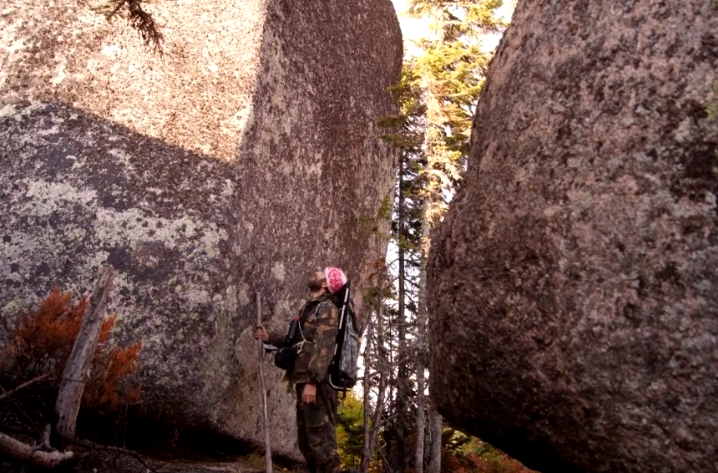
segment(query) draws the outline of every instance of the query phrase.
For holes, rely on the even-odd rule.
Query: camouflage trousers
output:
[[[328,382],[324,381],[317,386],[316,401],[310,404],[301,401],[301,391],[304,385],[297,385],[297,416],[298,442],[299,448],[306,460],[308,470],[313,473],[338,473],[340,466],[335,426],[336,422],[337,392],[330,386]]]

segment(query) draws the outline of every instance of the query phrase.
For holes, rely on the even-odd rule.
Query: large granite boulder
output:
[[[493,63],[474,123],[472,152],[465,185],[458,195],[433,246],[428,270],[431,323],[432,394],[446,418],[543,472],[705,472],[718,470],[718,221],[716,201],[718,185],[718,6],[709,0],[625,1],[521,0]]]
[[[262,439],[256,344],[250,337],[255,315],[254,295],[260,291],[269,327],[282,330],[304,295],[307,271],[317,265],[340,264],[357,284],[359,297],[375,260],[381,258],[386,244],[376,214],[392,190],[393,162],[391,150],[380,141],[377,120],[395,107],[386,88],[399,79],[402,43],[398,23],[390,0],[294,2],[284,0],[200,1],[161,1],[148,5],[165,36],[164,56],[145,50],[137,33],[118,18],[109,24],[90,4],[46,3],[15,0],[0,11],[0,310],[7,313],[35,302],[54,286],[84,291],[92,285],[99,265],[107,261],[120,272],[111,309],[121,315],[115,334],[120,341],[142,341],[140,375],[145,406],[183,425],[252,442]],[[292,397],[280,382],[280,372],[269,369],[273,446],[277,454],[297,456]]]

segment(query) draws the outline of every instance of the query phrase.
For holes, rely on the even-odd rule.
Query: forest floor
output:
[[[191,451],[152,451],[140,452],[110,447],[110,449],[97,446],[93,448],[76,448],[79,459],[67,463],[51,469],[42,468],[31,464],[12,460],[0,455],[0,472],[5,473],[200,473],[261,473],[265,471],[263,454],[235,455],[218,452],[211,453]],[[273,463],[273,471],[277,473],[306,473],[304,466],[287,462]]]
[[[4,473],[143,473],[264,473],[264,465],[258,468],[256,458],[239,458],[229,461],[167,460],[159,460],[143,457],[141,461],[134,457],[129,455],[106,452],[77,462],[59,466],[53,469],[46,469],[29,464],[0,460],[0,471]],[[275,465],[273,471],[277,473],[305,473],[305,469],[301,467],[284,467]]]

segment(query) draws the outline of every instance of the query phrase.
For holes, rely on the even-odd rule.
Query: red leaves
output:
[[[124,382],[129,376],[137,371],[138,367],[139,352],[142,342],[138,342],[126,348],[114,346],[110,347],[102,345],[98,347],[93,364],[92,374],[83,394],[83,406],[106,413],[115,411],[124,404],[130,404],[138,402],[141,385],[128,385]],[[107,319],[114,322],[114,317]]]
[[[63,292],[56,287],[41,303],[37,309],[23,311],[8,320],[3,318],[0,329],[4,328],[7,333],[0,338],[8,342],[0,350],[0,385],[6,391],[44,373],[52,373],[45,384],[44,395],[34,396],[32,402],[51,403],[65,364],[71,351],[87,307],[87,298],[83,297],[74,303],[72,292]],[[140,390],[139,385],[128,385],[127,380],[138,368],[139,353],[141,346],[139,342],[125,348],[117,346],[111,341],[111,331],[117,318],[113,315],[103,322],[97,348],[93,357],[91,373],[83,394],[82,409],[107,414],[117,411],[123,405],[138,402]],[[23,391],[16,395],[17,400],[22,403]]]
[[[16,328],[9,335],[9,341],[2,351],[3,367],[18,383],[51,370],[55,379],[59,378],[81,324],[88,301],[83,297],[77,303],[71,304],[72,292],[63,293],[56,287],[42,302],[36,311],[22,311],[14,317]]]
[[[442,462],[442,471],[456,473],[534,473],[516,460],[511,458],[504,454],[487,458],[482,457],[470,452],[467,456],[444,455]]]

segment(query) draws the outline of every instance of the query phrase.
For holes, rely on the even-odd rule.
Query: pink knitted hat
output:
[[[347,281],[347,277],[341,269],[334,267],[327,267],[324,271],[325,278],[327,283],[327,288],[331,294],[335,294],[343,288]]]

